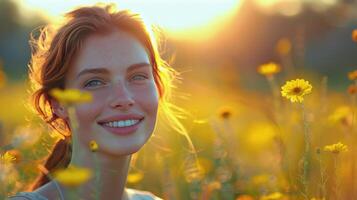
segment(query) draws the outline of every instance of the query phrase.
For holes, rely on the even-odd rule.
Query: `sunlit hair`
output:
[[[154,78],[160,97],[159,110],[175,130],[187,137],[190,145],[192,147],[191,141],[188,138],[186,130],[177,117],[181,110],[170,102],[172,90],[178,73],[172,68],[160,57],[155,40],[145,26],[139,15],[126,10],[122,10],[118,11],[113,4],[108,5],[98,5],[91,7],[81,7],[70,12],[65,15],[65,20],[59,25],[49,25],[41,29],[38,37],[32,36],[30,42],[32,49],[32,55],[29,67],[29,76],[32,86],[32,103],[34,108],[45,121],[47,123],[66,138],[63,140],[59,140],[55,145],[45,164],[45,168],[50,172],[57,169],[67,167],[70,161],[71,155],[70,138],[71,132],[66,121],[58,117],[53,111],[49,91],[55,88],[60,88],[64,89],[66,76],[76,56],[80,50],[87,37],[93,34],[108,34],[114,31],[119,30],[127,32],[136,38],[147,50],[151,64],[153,68]],[[44,174],[41,174],[34,184],[31,186],[30,190],[34,190],[50,181]]]

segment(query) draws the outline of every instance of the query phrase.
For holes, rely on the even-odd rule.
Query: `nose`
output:
[[[134,105],[134,101],[130,93],[124,84],[118,83],[116,84],[114,84],[113,89],[111,96],[110,105],[112,108],[126,110],[133,106]]]

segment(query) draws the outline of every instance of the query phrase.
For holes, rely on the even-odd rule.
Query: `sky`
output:
[[[12,0],[19,4],[21,9],[27,11],[22,13],[36,12],[39,13],[50,20],[60,16],[70,10],[81,5],[93,5],[96,3],[101,2],[105,3],[112,2],[116,3],[118,8],[130,9],[135,12],[140,13],[146,23],[149,25],[153,24],[158,25],[170,33],[178,35],[189,35],[195,33],[210,32],[217,28],[218,25],[223,23],[237,12],[243,0],[169,0],[171,1],[163,0],[114,0],[109,1],[85,0],[52,0],[45,4],[43,0]]]

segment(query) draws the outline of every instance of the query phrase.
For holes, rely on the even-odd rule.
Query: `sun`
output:
[[[146,23],[158,25],[167,31],[171,33],[181,34],[185,32],[188,33],[193,30],[206,29],[210,26],[215,26],[234,14],[241,5],[242,0],[160,0],[116,0],[108,1],[86,0],[67,1],[59,0],[51,0],[51,3],[45,3],[41,0],[16,0],[22,8],[39,12],[50,19],[59,16],[72,9],[81,5],[92,5],[99,2],[106,3],[116,3],[119,9],[122,8],[128,9],[141,14]]]

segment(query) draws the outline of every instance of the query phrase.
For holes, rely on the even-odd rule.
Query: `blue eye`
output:
[[[130,79],[135,80],[144,80],[148,79],[148,77],[144,75],[138,74],[140,75],[136,75],[132,76],[132,78]]]
[[[84,87],[95,87],[105,84],[101,81],[96,79],[94,80],[88,81],[85,85]]]

